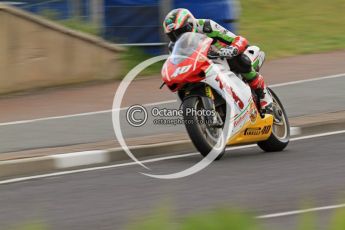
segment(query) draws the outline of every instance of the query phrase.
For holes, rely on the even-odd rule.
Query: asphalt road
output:
[[[138,174],[146,170],[138,166],[130,166],[100,170],[9,184],[0,185],[0,216],[1,230],[16,225],[36,221],[43,221],[52,229],[69,229],[73,230],[100,229],[121,229],[127,223],[149,214],[153,210],[164,205],[173,208],[179,217],[196,210],[200,211],[212,209],[218,207],[239,207],[249,211],[254,215],[260,215],[293,210],[304,208],[306,200],[313,207],[337,204],[344,200],[345,182],[345,134],[340,134],[329,136],[295,141],[290,144],[285,152],[277,153],[264,153],[256,147],[228,152],[221,161],[215,162],[203,171],[192,176],[176,180],[162,180],[154,179]],[[162,161],[148,164],[155,174],[172,172],[189,167],[201,159],[199,155],[188,157]],[[293,216],[261,220],[260,222],[272,229],[291,229],[297,219]],[[324,211],[317,214],[325,218],[332,212]]]
[[[47,147],[63,146],[76,144],[97,142],[102,141],[115,140],[115,137],[112,126],[111,113],[104,113],[78,117],[73,117],[28,123],[3,126],[0,129],[0,153]],[[283,86],[274,88],[284,104],[290,117],[319,113],[345,110],[345,95],[344,91],[345,81],[345,77],[330,79],[293,85]],[[185,127],[181,126],[168,126],[152,125],[152,117],[149,116],[149,119],[145,126],[138,128],[131,127],[125,119],[125,110],[121,117],[121,127],[124,133],[124,137],[136,137],[166,133],[183,132]],[[156,106],[162,108],[179,108],[176,103]]]

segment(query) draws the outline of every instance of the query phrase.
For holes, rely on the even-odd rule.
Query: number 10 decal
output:
[[[192,66],[193,65],[188,65],[186,66],[178,67],[175,71],[171,77],[172,78],[178,77],[177,76],[185,73],[189,71]]]

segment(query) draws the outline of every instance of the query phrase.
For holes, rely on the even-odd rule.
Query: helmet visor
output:
[[[178,29],[174,30],[167,34],[169,38],[172,42],[176,42],[181,35],[187,32],[192,32],[193,30],[193,25],[190,23],[186,24],[185,26]]]

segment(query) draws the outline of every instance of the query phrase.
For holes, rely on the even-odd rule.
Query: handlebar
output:
[[[211,51],[210,50],[207,56],[209,59],[217,59],[219,58],[223,60],[224,59],[228,59],[228,60],[232,58],[233,57],[228,58],[230,57],[225,57],[220,55],[219,52]]]
[[[210,59],[216,59],[221,58],[220,54],[217,52],[213,51],[209,51],[208,55],[206,56]]]

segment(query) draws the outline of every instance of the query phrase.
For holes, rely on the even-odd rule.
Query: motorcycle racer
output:
[[[259,52],[259,47],[249,46],[247,39],[241,36],[237,36],[217,23],[209,19],[196,19],[189,10],[181,8],[178,9],[175,9],[168,13],[163,23],[164,31],[170,39],[169,50],[171,51],[174,45],[174,44],[181,35],[186,32],[195,32],[204,34],[213,39],[212,49],[216,51],[221,56],[231,60],[229,63],[230,66],[235,65],[237,70],[245,79],[257,95],[260,100],[260,105],[262,112],[269,113],[272,111],[272,97],[268,91],[262,75],[257,72],[259,62],[257,55],[253,55],[253,52]]]

